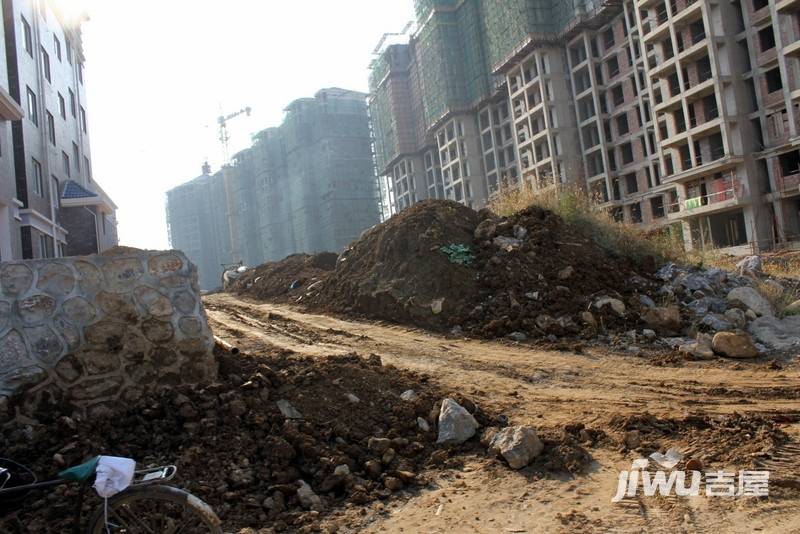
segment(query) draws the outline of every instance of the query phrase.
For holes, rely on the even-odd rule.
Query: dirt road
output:
[[[204,299],[214,333],[236,341],[242,350],[255,354],[267,347],[278,347],[317,357],[344,353],[379,354],[384,363],[424,372],[446,389],[465,393],[486,411],[507,415],[512,424],[527,424],[539,428],[557,428],[575,422],[610,433],[606,445],[589,448],[594,461],[586,475],[537,478],[524,470],[516,473],[482,456],[468,459],[462,471],[445,471],[427,488],[407,498],[375,505],[365,513],[355,509],[344,512],[344,520],[354,529],[367,532],[411,533],[480,532],[800,532],[800,371],[796,361],[780,361],[780,367],[763,362],[713,361],[665,366],[647,358],[605,354],[589,349],[581,353],[541,351],[522,345],[447,338],[407,327],[346,320],[304,313],[287,306],[243,301],[220,293]],[[635,416],[648,413],[660,418],[680,419],[692,415],[720,415],[736,413],[765,415],[781,422],[781,430],[792,438],[767,454],[753,454],[755,467],[770,471],[770,497],[758,499],[710,497],[632,497],[612,504],[620,470],[628,469],[640,453],[620,447],[609,423],[617,416]],[[661,442],[678,448],[689,457],[704,458],[714,444],[680,434]],[[714,470],[728,467],[714,463]],[[757,436],[738,436],[745,441]]]

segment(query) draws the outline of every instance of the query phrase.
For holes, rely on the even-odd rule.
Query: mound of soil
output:
[[[319,273],[312,283],[305,283],[294,300],[321,311],[347,313],[441,330],[452,329],[477,337],[494,338],[514,334],[535,337],[596,332],[594,323],[613,331],[627,331],[639,324],[640,292],[655,292],[655,283],[646,277],[647,270],[598,246],[582,232],[548,210],[532,207],[510,217],[499,217],[484,209],[478,212],[452,201],[426,200],[409,208],[365,233],[340,256],[333,272]],[[271,294],[284,295],[291,280],[310,279],[291,257],[277,264],[266,264],[237,284],[238,291],[257,298],[270,298]],[[278,264],[286,273],[275,293],[262,290],[269,273],[277,271]],[[621,300],[627,308],[624,316],[617,313],[608,304],[599,309],[591,307],[601,296]],[[588,323],[584,312],[590,311],[594,314]]]
[[[473,267],[452,263],[440,248],[452,244],[472,246],[474,230],[480,219],[474,210],[452,201],[425,200],[408,208],[386,222],[371,229],[351,245],[340,257],[335,272],[330,276],[312,302],[336,311],[353,312],[371,317],[421,325],[431,328],[444,327],[452,323],[452,318],[467,311],[478,294],[477,273]]]
[[[326,278],[336,265],[337,254],[329,252],[323,252],[315,255],[301,254],[291,255],[282,260],[275,262],[269,262],[248,270],[230,287],[230,292],[241,294],[246,294],[255,298],[286,301],[295,301],[309,285]]]
[[[326,513],[346,503],[362,504],[391,496],[393,491],[425,483],[424,470],[435,451],[439,458],[481,446],[473,439],[457,450],[437,450],[433,408],[444,395],[420,375],[381,364],[379,357],[335,356],[320,360],[281,354],[269,358],[220,355],[220,381],[202,389],[183,387],[139,399],[125,412],[107,420],[78,420],[57,412],[36,424],[15,423],[0,430],[0,451],[44,477],[100,453],[137,459],[139,467],[169,464],[179,467],[175,483],[208,502],[220,515],[226,532],[248,527],[295,531],[315,528]],[[0,533],[70,532],[76,487],[67,485],[52,492],[33,493],[24,500],[22,510],[0,518]],[[302,480],[321,498],[317,506],[301,503],[297,491]],[[289,419],[279,411],[277,400],[288,400],[304,419]],[[484,425],[495,423],[465,398],[455,396]],[[417,393],[416,401],[403,401],[399,395],[410,388]],[[417,417],[430,421],[430,431],[420,430]],[[87,512],[99,504],[95,497],[87,503]]]

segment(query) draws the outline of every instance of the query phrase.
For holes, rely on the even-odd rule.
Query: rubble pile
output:
[[[260,298],[287,294],[292,280],[306,280],[291,299],[318,310],[358,315],[484,338],[508,338],[515,341],[548,338],[552,343],[563,337],[612,342],[638,355],[642,345],[656,345],[695,360],[716,357],[749,358],[773,349],[784,350],[800,346],[800,314],[780,319],[758,285],[766,282],[780,292],[782,283],[762,275],[758,256],[741,261],[738,273],[680,266],[670,263],[659,267],[652,257],[627,258],[599,245],[584,231],[569,224],[553,212],[534,206],[509,217],[499,217],[487,210],[477,212],[452,201],[428,200],[420,202],[365,233],[337,258],[335,270],[311,277],[289,272],[268,282],[264,280],[275,264],[265,264],[239,284],[238,291]],[[272,292],[263,292],[265,284],[276,289]],[[297,264],[285,259],[286,268]]]
[[[255,298],[288,301],[293,302],[302,297],[302,292],[316,287],[314,284],[326,278],[336,265],[337,254],[329,252],[323,252],[315,255],[301,254],[294,254],[276,262],[269,262],[252,269],[246,271],[234,282],[229,291],[235,293],[246,294]]]
[[[676,441],[689,445],[681,451],[685,462],[692,460],[699,461],[701,466],[720,468],[752,468],[776,454],[790,439],[773,417],[757,414],[691,415],[681,418],[659,418],[649,413],[634,416],[617,416],[610,421],[609,427],[621,436],[621,442],[624,449],[635,450],[644,455],[648,455],[654,451],[661,451],[673,446]]]
[[[424,376],[382,365],[379,357],[337,356],[316,360],[284,354],[268,358],[217,354],[220,363],[219,382],[200,388],[178,386],[173,390],[146,396],[130,405],[126,411],[108,419],[85,419],[55,410],[37,425],[23,420],[7,423],[0,432],[0,451],[44,477],[100,453],[135,458],[141,466],[176,464],[179,470],[175,483],[207,501],[219,513],[227,531],[240,528],[272,526],[276,531],[312,529],[326,512],[345,503],[363,504],[424,483],[426,468],[464,450],[480,450],[477,438],[461,445],[436,445],[442,395]],[[67,485],[51,493],[32,493],[19,515],[0,518],[1,532],[69,532],[76,488]],[[480,426],[497,424],[466,398],[457,395],[448,400],[456,411],[465,410],[466,416]]]

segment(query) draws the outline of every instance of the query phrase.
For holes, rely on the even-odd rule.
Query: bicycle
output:
[[[0,505],[7,505],[23,500],[30,492],[72,483],[80,485],[75,511],[73,533],[104,534],[222,534],[221,522],[211,507],[195,496],[183,490],[163,484],[175,476],[177,468],[171,465],[135,471],[131,486],[103,502],[92,514],[86,530],[81,531],[83,506],[86,488],[94,481],[98,457],[83,463],[66,469],[58,473],[57,478],[40,482],[30,469],[11,460],[0,458]]]

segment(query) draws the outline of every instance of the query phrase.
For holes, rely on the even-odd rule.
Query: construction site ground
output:
[[[610,353],[602,348],[550,351],[522,344],[447,337],[408,327],[310,314],[290,306],[250,301],[228,294],[214,294],[204,299],[214,333],[234,343],[250,355],[281,348],[317,358],[356,352],[361,355],[378,354],[384,363],[427,374],[445,390],[464,392],[486,411],[507,416],[511,424],[530,425],[544,432],[578,423],[606,433],[609,438],[588,448],[593,460],[584,474],[543,475],[526,469],[517,472],[483,455],[468,456],[457,469],[440,469],[426,486],[365,507],[351,506],[331,514],[328,519],[342,532],[435,533],[464,532],[671,532],[800,532],[800,369],[795,355],[746,361],[726,360],[695,362]],[[776,422],[789,439],[767,455],[753,453],[755,468],[771,471],[769,498],[676,497],[635,497],[612,504],[620,471],[629,469],[632,461],[643,454],[620,445],[612,420],[652,414],[655,418],[680,419],[689,416],[711,417],[735,413],[764,416]],[[715,450],[714,436],[696,440],[685,437],[703,434],[679,433],[660,442],[680,449],[688,457],[714,457],[745,465],[753,458],[734,458]],[[741,429],[740,440],[757,439]]]

